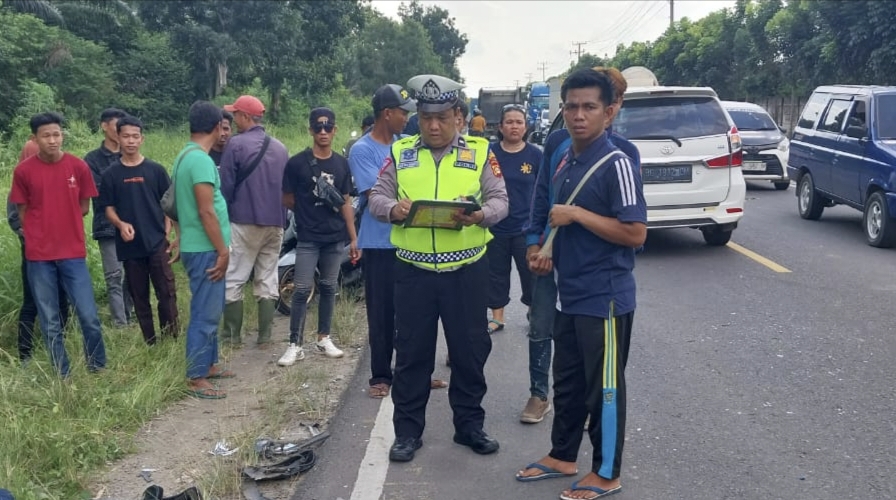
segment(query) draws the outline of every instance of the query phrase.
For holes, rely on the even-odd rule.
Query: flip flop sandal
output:
[[[431,389],[443,389],[448,387],[448,383],[446,381],[439,379],[432,379],[431,382]]]
[[[504,323],[493,319],[488,322],[489,323],[488,332],[490,334],[500,331],[504,329]],[[496,325],[493,328],[492,325]]]
[[[570,491],[589,491],[594,493],[597,495],[583,498],[584,499],[578,499],[561,493],[559,497],[562,500],[592,500],[601,498],[621,492],[622,487],[620,485],[614,488],[605,490],[600,487],[580,485],[578,481],[575,481],[570,488]]]
[[[384,398],[388,396],[390,391],[390,385],[383,383],[380,383],[372,385],[368,388],[368,393],[369,397],[376,399],[380,399]]]
[[[188,394],[194,397],[201,399],[208,399],[213,400],[222,399],[226,398],[226,393],[215,388],[201,388],[197,389],[192,389],[188,391]]]
[[[173,496],[165,497],[163,487],[156,485],[152,485],[145,490],[143,494],[142,500],[203,500],[199,490],[195,487],[188,488],[182,492]]]
[[[516,474],[516,479],[521,482],[530,482],[555,478],[575,476],[577,471],[570,474],[564,473],[542,464],[536,462],[529,464],[521,471]],[[527,469],[538,469],[543,473],[531,476],[526,476],[520,475]]]

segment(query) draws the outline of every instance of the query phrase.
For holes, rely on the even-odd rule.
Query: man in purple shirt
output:
[[[228,207],[232,237],[230,259],[226,277],[226,291],[222,340],[234,346],[240,346],[243,314],[243,288],[254,271],[253,291],[257,301],[258,330],[257,345],[271,343],[271,331],[276,302],[279,296],[277,266],[286,218],[286,213],[280,202],[281,183],[289,152],[282,143],[266,134],[262,124],[265,107],[257,97],[245,95],[240,97],[231,105],[224,106],[225,111],[233,113],[233,123],[240,133],[230,139],[222,157],[220,167],[221,191]]]

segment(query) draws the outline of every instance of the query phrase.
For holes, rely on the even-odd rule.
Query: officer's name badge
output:
[[[469,169],[476,170],[475,157],[475,151],[471,149],[463,148],[459,148],[458,151],[457,159],[454,165],[456,167],[465,168]]]
[[[401,150],[400,158],[396,168],[398,170],[406,168],[410,168],[419,166],[418,157],[418,152],[416,148],[409,149]]]

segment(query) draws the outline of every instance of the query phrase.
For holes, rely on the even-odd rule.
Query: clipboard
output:
[[[408,214],[403,224],[404,228],[437,228],[455,230],[460,230],[464,225],[452,218],[453,214],[461,213],[468,215],[481,209],[478,203],[469,201],[425,200],[416,200],[412,204]]]

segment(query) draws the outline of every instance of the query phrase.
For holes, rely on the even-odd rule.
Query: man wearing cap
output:
[[[407,82],[416,93],[421,135],[400,139],[394,143],[370,195],[369,211],[380,221],[393,223],[390,238],[396,249],[394,297],[397,330],[395,342],[396,359],[391,396],[395,407],[393,422],[396,438],[388,454],[391,461],[410,461],[422,444],[426,406],[430,394],[429,379],[433,372],[439,318],[443,325],[452,367],[449,401],[453,411],[454,441],[482,455],[498,451],[499,443],[484,432],[485,413],[481,403],[487,389],[483,368],[492,347],[487,330],[488,263],[484,258],[490,234],[486,229],[508,215],[508,200],[499,165],[484,139],[462,137],[457,131],[459,83],[440,76],[418,75]],[[451,216],[457,224],[457,229],[404,225],[415,200],[468,201],[476,203],[469,212],[456,212]]]
[[[296,243],[294,274],[294,293],[292,299],[289,330],[290,336],[288,348],[278,361],[279,366],[290,366],[304,358],[303,341],[308,298],[315,287],[315,270],[319,270],[319,296],[317,341],[313,346],[314,351],[330,358],[341,358],[345,353],[332,342],[331,335],[332,318],[338,287],[338,278],[346,241],[349,241],[349,258],[354,261],[360,259],[352,205],[350,196],[354,188],[346,159],[332,150],[332,141],[337,129],[335,113],[329,108],[319,107],[311,110],[309,118],[309,131],[313,138],[313,145],[289,159],[282,180],[282,204],[293,211],[295,221]]]
[[[220,162],[221,191],[227,205],[231,229],[231,250],[226,279],[226,295],[224,313],[224,325],[221,336],[223,342],[238,346],[242,343],[241,330],[243,318],[243,288],[254,271],[253,292],[257,302],[258,335],[256,344],[263,345],[271,342],[271,330],[276,303],[279,296],[277,267],[286,217],[285,209],[280,202],[283,173],[289,157],[286,147],[279,141],[267,135],[262,124],[265,107],[255,96],[242,95],[233,104],[224,106],[225,111],[233,113],[233,123],[240,134],[231,138]]]

